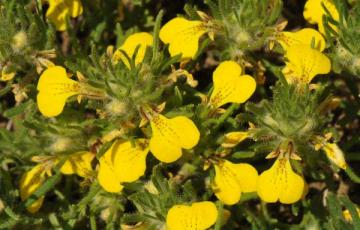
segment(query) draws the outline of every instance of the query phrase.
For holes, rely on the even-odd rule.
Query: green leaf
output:
[[[349,176],[352,181],[358,184],[360,183],[360,177],[354,172],[350,166],[348,166],[345,171],[348,176]]]
[[[158,60],[159,46],[159,33],[161,25],[161,23],[164,12],[163,10],[160,10],[156,18],[155,23],[153,34],[152,58],[151,62],[153,63]]]
[[[30,100],[17,106],[9,109],[4,112],[4,116],[8,118],[11,118],[22,113],[25,113],[23,112],[27,109],[26,108],[33,102]]]
[[[236,159],[238,159],[251,158],[255,156],[255,152],[251,151],[238,151],[234,153],[231,156]]]
[[[224,218],[224,212],[223,203],[221,201],[217,201],[219,202],[216,202],[217,209],[218,211],[218,215],[214,228],[214,230],[221,230],[221,227],[224,223],[223,216]]]
[[[0,97],[4,96],[6,94],[11,90],[12,82],[13,81],[8,81],[6,85],[6,86],[1,89],[0,90]]]

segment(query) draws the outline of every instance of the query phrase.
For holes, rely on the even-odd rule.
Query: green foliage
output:
[[[46,24],[38,14],[33,12],[36,10],[31,4],[25,4],[25,1],[1,1],[2,6],[0,14],[0,38],[1,36],[0,45],[0,65],[1,69],[5,69],[7,73],[20,71],[25,72],[30,70],[34,71],[34,66],[39,62],[38,58],[45,57],[43,58],[53,57],[52,53],[46,50],[54,48],[55,32],[53,29],[48,29]]]
[[[300,88],[293,85],[290,85],[278,82],[273,89],[273,97],[271,102],[264,100],[257,104],[247,104],[247,111],[251,113],[251,117],[250,121],[254,123],[256,127],[252,132],[254,136],[255,140],[264,140],[270,151],[279,147],[283,142],[290,141],[295,145],[294,147],[306,145],[314,135],[320,133],[328,119],[323,114],[319,105],[321,104],[324,97],[323,94],[323,88],[313,93],[308,87],[308,85],[304,85]]]
[[[214,18],[217,19],[222,29],[221,33],[224,37],[220,41],[219,46],[227,50],[228,55],[221,58],[228,59],[233,59],[240,58],[248,52],[251,51],[256,51],[262,48],[266,43],[268,38],[274,33],[276,20],[279,18],[282,8],[282,2],[275,0],[267,0],[247,1],[241,0],[227,1],[219,1],[217,8],[212,7],[212,12],[219,12],[212,15],[217,15],[219,16]],[[209,7],[215,4],[208,1]]]
[[[329,16],[328,19],[328,25],[335,24],[338,28],[337,32],[329,26],[327,26],[327,38],[332,41],[331,43],[331,56],[334,62],[333,67],[335,72],[341,73],[342,71],[347,72],[355,76],[360,76],[360,49],[358,44],[360,40],[360,34],[359,30],[360,22],[360,4],[357,0],[352,6],[347,5],[345,1],[336,0],[335,2],[338,10],[342,16],[338,22],[333,22]]]

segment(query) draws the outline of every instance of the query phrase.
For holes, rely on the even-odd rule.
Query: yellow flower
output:
[[[331,63],[328,57],[319,51],[308,46],[300,45],[295,45],[290,47],[289,47],[285,56],[287,59],[285,68],[283,69],[283,73],[289,83],[302,83],[309,84],[314,77],[319,74],[326,74],[330,72],[331,68]]]
[[[226,160],[224,160],[215,165],[215,178],[212,187],[214,191],[217,198],[227,205],[232,205],[238,203],[241,197],[241,192],[252,192],[256,191],[257,185],[258,174],[255,168],[248,164],[243,163],[235,164]]]
[[[1,70],[0,81],[8,81],[14,78],[16,74],[15,72],[8,72],[7,73],[6,68],[4,68]]]
[[[330,15],[334,20],[338,21],[339,19],[339,14],[332,0],[307,0],[306,5],[305,3],[303,15],[306,20],[310,23],[313,24],[317,24],[318,26],[319,31],[323,34],[325,33],[323,18],[323,16],[327,14],[323,6],[323,4],[328,11],[329,11]],[[330,24],[331,27],[336,30],[336,27]]]
[[[339,167],[340,168],[345,170],[347,168],[347,164],[345,160],[344,155],[342,151],[338,146],[336,143],[326,143],[322,148],[325,152],[329,160]]]
[[[242,74],[242,69],[236,62],[232,61],[224,61],[217,67],[213,74],[213,79],[214,89],[211,95],[210,99],[210,103],[213,107],[217,108],[227,103],[243,103],[250,98],[250,97],[254,92],[256,88],[256,84],[255,80],[251,76]]]
[[[225,148],[232,148],[234,147],[244,140],[249,137],[249,133],[247,132],[231,132],[226,134],[225,133],[225,138],[221,146]]]
[[[53,23],[58,31],[63,31],[67,29],[66,19],[69,17],[75,18],[82,14],[83,12],[83,8],[82,4],[80,0],[48,0],[49,4],[49,7],[46,13],[46,17]]]
[[[321,52],[325,49],[326,42],[323,36],[317,31],[313,29],[309,28],[305,28],[295,32],[290,32],[284,31],[277,34],[276,37],[277,40],[285,51],[287,51],[289,47],[296,45],[305,45],[309,47],[311,47],[313,39],[314,41],[314,47],[312,48],[315,48]]]
[[[184,116],[178,116],[174,118],[169,119],[164,116],[160,114],[156,114],[151,118],[150,123],[152,130],[152,136],[150,140],[150,150],[157,159],[163,162],[169,163],[178,160],[182,155],[182,149],[190,149],[194,147],[198,142],[200,137],[200,133],[194,123],[188,118]]]
[[[84,96],[90,97],[96,99],[103,98],[104,94],[99,90],[83,83],[78,82],[69,78],[64,67],[58,66],[53,66],[46,69],[41,75],[37,87],[38,92],[37,99],[37,104],[40,111],[43,115],[49,117],[53,117],[58,115],[62,112],[66,102],[68,98],[75,95]],[[78,96],[78,102],[80,99]],[[78,76],[82,74],[78,74]]]
[[[129,68],[130,68],[130,64],[128,60],[125,56],[120,50],[121,50],[126,53],[129,58],[131,59],[137,47],[139,46],[135,59],[135,65],[137,65],[142,62],[145,56],[146,50],[148,46],[152,46],[153,40],[153,38],[151,34],[144,32],[140,32],[131,35],[126,39],[124,43],[119,49],[114,52],[112,59],[114,64],[118,63],[120,60]]]
[[[70,155],[61,168],[61,173],[68,175],[75,174],[79,175],[81,177],[90,177],[93,170],[91,164],[91,163],[95,156],[95,154],[90,152],[82,151]]]
[[[196,21],[191,21],[180,17],[176,17],[168,22],[161,28],[159,36],[162,41],[166,44],[169,44],[169,52],[171,56],[175,56],[182,53],[182,59],[189,59],[194,58],[197,52],[199,40],[201,36],[208,32],[208,28],[204,22],[195,20]]]
[[[352,217],[350,211],[347,209],[342,212],[342,213],[345,220],[349,222],[352,222]],[[360,208],[356,207],[356,210],[359,217],[360,217]]]
[[[218,214],[217,208],[214,203],[207,201],[201,202],[194,202],[191,206],[185,205],[176,205],[171,208],[168,212],[166,220],[167,228],[170,230],[205,230],[212,226],[216,222]]]
[[[55,66],[49,68],[42,73],[39,80],[37,87],[39,92],[37,96],[37,104],[40,111],[44,116],[51,117],[59,115],[63,110],[66,100],[70,97],[81,93],[81,85],[80,83],[69,78],[64,67],[59,66]]]
[[[258,180],[257,191],[259,196],[263,201],[271,203],[275,202],[279,200],[281,203],[288,204],[294,203],[301,199],[302,195],[303,195],[305,183],[303,177],[297,174],[293,171],[291,166],[290,161],[287,157],[279,157],[275,162],[271,168],[265,171],[259,176]]]
[[[129,141],[115,141],[111,148],[109,148],[103,156],[99,159],[100,165],[98,172],[98,180],[100,184],[106,191],[115,193],[120,192],[123,188],[121,183],[126,182],[131,182],[135,181],[141,177],[145,173],[146,165],[146,157],[149,150],[148,145],[148,141],[144,139],[137,139],[133,144]]]
[[[29,171],[25,172],[22,176],[19,183],[20,195],[22,201],[26,200],[28,198],[42,185],[46,178],[46,172],[45,168],[43,164],[38,164]],[[44,201],[44,197],[41,197],[26,209],[31,213],[34,213],[38,211],[42,205],[43,201]]]

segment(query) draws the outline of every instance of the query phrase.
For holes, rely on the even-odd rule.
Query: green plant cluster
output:
[[[173,205],[208,200],[215,202],[220,215],[211,229],[360,229],[360,221],[357,206],[360,202],[359,186],[360,160],[359,116],[360,112],[359,88],[360,64],[360,1],[333,0],[341,18],[337,22],[328,15],[324,16],[327,46],[326,55],[331,58],[332,72],[316,79],[315,84],[296,86],[288,83],[281,71],[285,60],[279,47],[269,48],[276,39],[275,33],[284,30],[283,21],[290,20],[286,31],[312,26],[304,21],[301,13],[305,2],[273,0],[221,0],[189,1],[185,5],[182,1],[112,0],[83,0],[84,14],[76,19],[66,18],[67,30],[60,33],[44,15],[49,5],[39,0],[0,0],[0,73],[16,73],[14,78],[0,83],[0,229],[132,229],[165,229],[167,212]],[[125,188],[121,193],[107,193],[96,179],[97,162],[116,140],[105,142],[103,137],[115,130],[123,131],[116,137],[133,142],[139,136],[151,138],[152,132],[150,125],[140,126],[144,119],[144,109],[160,110],[160,105],[166,101],[165,109],[160,113],[171,119],[180,115],[190,118],[200,131],[200,142],[191,150],[186,150],[178,161],[171,164],[162,163],[148,154],[145,175],[138,181],[124,184]],[[251,163],[260,173],[270,167],[271,160],[264,159],[269,153],[288,148],[302,160],[293,162],[294,171],[306,178],[307,194],[298,202],[290,205],[278,203],[268,204],[261,200],[255,192],[243,194],[239,203],[231,206],[225,205],[215,197],[210,184],[215,176],[215,169],[205,167],[226,157],[235,163]],[[74,75],[85,77],[85,82],[108,96],[98,100],[84,99],[78,104],[76,96],[67,101],[63,114],[49,119],[40,113],[37,106],[37,85],[39,76],[51,63],[63,66]],[[214,87],[211,78],[216,65],[225,60],[236,60],[257,82],[256,92],[247,103],[224,106],[222,111],[216,111],[206,104]],[[191,20],[202,20],[199,10],[206,13],[215,32],[215,41],[202,37],[196,57],[185,64],[179,55],[171,57],[166,44],[160,43],[159,29],[169,20],[181,14]],[[39,189],[23,202],[20,198],[19,183],[21,176],[35,166],[34,159],[39,156],[59,158],[60,162]],[[138,66],[134,60],[141,47],[136,48],[133,57],[123,53],[131,68],[122,62],[114,65],[112,49],[120,47],[129,35],[139,31],[147,31],[153,35],[153,45],[146,49],[144,60]],[[88,151],[96,154],[93,177],[84,179],[76,175],[66,176],[61,174],[60,169],[66,158],[77,151]],[[342,149],[349,167],[344,171],[329,161],[325,155],[316,150],[313,139],[330,134]],[[251,138],[232,148],[222,146],[226,134],[235,131],[249,131]],[[187,70],[199,82],[196,87],[190,86],[184,73],[174,77],[174,68]],[[25,209],[45,194],[45,200],[41,209],[32,215]],[[342,213],[349,210],[352,220],[347,220]]]

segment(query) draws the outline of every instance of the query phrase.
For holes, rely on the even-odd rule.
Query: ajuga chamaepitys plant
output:
[[[359,162],[359,136],[360,16],[360,2],[348,0],[309,0],[305,1],[259,0],[134,1],[120,0],[95,1],[75,0],[0,0],[0,229],[134,229],[141,230],[322,229],[360,229]]]

